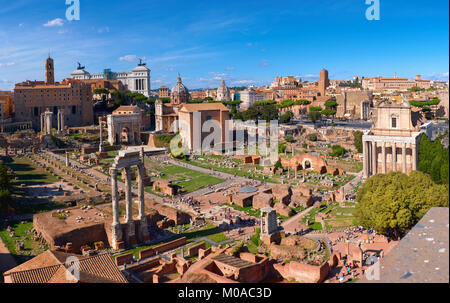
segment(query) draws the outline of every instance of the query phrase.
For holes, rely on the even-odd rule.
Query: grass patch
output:
[[[21,223],[19,222],[9,223],[14,232],[15,237],[11,237],[10,233],[6,230],[7,226],[3,226],[0,230],[0,236],[12,255],[15,259],[18,264],[20,264],[45,251],[48,248],[45,244],[44,249],[39,248],[40,243],[32,239],[33,235],[29,230],[33,227],[33,222],[29,222]],[[19,240],[24,243],[24,249],[20,251],[17,249],[16,244]]]

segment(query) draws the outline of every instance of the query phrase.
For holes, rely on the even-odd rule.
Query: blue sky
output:
[[[44,76],[44,61],[50,51],[55,61],[55,74],[58,81],[66,77],[75,69],[79,60],[90,73],[102,72],[105,67],[117,71],[129,71],[137,64],[136,57],[144,57],[151,71],[152,89],[164,85],[174,85],[178,71],[189,89],[215,87],[224,78],[229,86],[269,84],[278,75],[302,76],[304,80],[315,80],[321,68],[328,68],[331,79],[351,79],[354,75],[369,76],[392,76],[396,71],[399,76],[411,78],[420,73],[424,78],[448,80],[449,52],[449,2],[445,0],[380,0],[380,21],[369,21],[364,17],[367,7],[364,0],[306,0],[286,1],[244,0],[211,1],[137,0],[120,1],[114,0],[80,0],[80,21],[68,21],[65,17],[66,7],[65,0],[0,0],[0,89],[12,89],[15,83],[26,80],[42,80]]]

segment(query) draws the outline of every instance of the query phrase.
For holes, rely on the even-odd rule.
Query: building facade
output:
[[[414,80],[410,80],[407,78],[398,78],[396,73],[393,78],[387,78],[379,76],[380,77],[366,78],[362,79],[361,84],[362,82],[362,88],[366,90],[371,90],[375,91],[382,90],[394,90],[405,91],[413,87],[417,87],[421,88],[426,89],[430,88],[432,84],[430,80],[423,80],[420,75],[417,75]]]
[[[391,171],[398,171],[407,174],[417,169],[418,159],[418,148],[421,131],[421,127],[419,121],[412,118],[410,104],[406,100],[399,104],[387,101],[382,101],[376,105],[376,120],[374,126],[363,135],[363,154],[364,158],[363,171],[365,179],[376,174],[381,173],[385,174]]]
[[[146,67],[146,64],[141,61],[140,62],[137,67],[133,68],[131,72],[118,72],[120,73],[113,72],[109,69],[105,69],[103,73],[91,74],[84,69],[86,68],[79,63],[78,64],[77,70],[71,73],[71,78],[78,80],[117,80],[121,81],[125,88],[131,92],[136,93],[140,93],[146,96],[146,97],[150,97],[151,93],[150,74],[150,69]]]
[[[64,125],[71,126],[76,126],[89,125],[93,124],[93,108],[91,87],[81,81],[72,79],[65,79],[60,82],[54,82],[54,70],[53,59],[47,57],[45,68],[46,81],[27,81],[16,84],[14,91],[14,100],[15,121],[20,122],[32,121],[32,127],[36,130],[41,130],[41,115],[48,110],[53,111],[52,121],[52,125],[57,125],[58,111],[64,111],[65,115],[64,120]]]

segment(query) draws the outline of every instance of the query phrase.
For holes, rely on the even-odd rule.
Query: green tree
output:
[[[308,118],[314,123],[321,120],[322,116],[320,112],[318,111],[310,111],[308,114]]]
[[[275,105],[271,104],[267,104],[269,105],[264,105],[260,113],[260,119],[268,122],[272,120],[277,120],[279,115],[278,110]]]
[[[435,183],[449,185],[449,149],[443,146],[439,139],[432,142],[425,134],[422,134],[420,139],[418,155],[419,159],[418,170],[428,174],[432,177],[431,178]]]
[[[328,117],[330,116],[334,116],[336,114],[336,110],[332,109],[325,109],[321,111],[321,114]]]
[[[294,116],[294,114],[290,111],[286,111],[285,113],[280,116],[280,122],[283,123],[289,123]]]
[[[354,141],[354,145],[357,150],[358,153],[362,153],[363,151],[363,145],[362,140],[363,132],[359,131],[355,131],[354,133],[353,131]]]
[[[243,112],[242,111],[242,116],[243,120],[256,120],[258,118],[259,112],[256,108],[252,107],[250,107],[250,108]]]
[[[10,175],[9,175],[7,167],[1,164],[0,165],[0,190],[8,190],[8,191],[12,190],[12,185]]]
[[[379,232],[398,238],[407,233],[422,217],[431,207],[449,207],[449,202],[448,189],[443,185],[436,185],[428,175],[418,171],[414,171],[408,176],[399,172],[391,172],[387,174],[378,174],[371,177],[359,188],[357,195],[357,199],[358,203],[355,212],[355,216],[359,224],[366,228],[372,228]]]
[[[308,135],[309,142],[310,141],[314,141],[312,142],[317,141],[317,135],[314,133],[312,133]]]
[[[338,105],[338,103],[334,100],[329,100],[324,103],[325,107],[329,108],[333,109],[331,108],[336,108]]]
[[[334,145],[331,147],[332,151],[330,154],[330,156],[335,157],[343,157],[345,155],[346,149],[343,147],[339,145]]]
[[[292,135],[288,135],[286,136],[285,137],[285,141],[291,143],[295,141],[294,137]]]

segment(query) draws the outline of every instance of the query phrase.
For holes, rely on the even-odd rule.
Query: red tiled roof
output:
[[[110,256],[106,253],[87,257],[78,255],[54,251],[46,251],[40,255],[4,273],[4,277],[9,276],[12,283],[103,283],[127,283],[127,281]],[[65,263],[67,258],[71,256],[76,256],[79,260],[79,269],[80,275],[78,278],[73,275]]]

